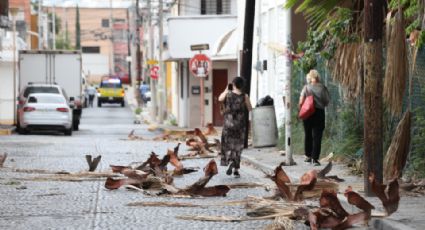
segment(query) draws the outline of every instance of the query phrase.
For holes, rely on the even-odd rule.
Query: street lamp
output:
[[[13,116],[14,116],[13,120],[14,122],[12,123],[16,124],[16,96],[17,98],[16,91],[16,16],[19,10],[19,8],[10,8],[10,12],[12,16],[12,21],[13,35],[12,40],[13,60]]]

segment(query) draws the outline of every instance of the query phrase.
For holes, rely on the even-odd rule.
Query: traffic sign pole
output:
[[[204,91],[204,79],[202,76],[200,79],[200,96],[201,100],[200,104],[201,103],[200,107],[201,117],[201,127],[204,127],[205,112],[205,108]]]
[[[200,103],[201,123],[201,127],[203,127],[205,123],[205,108],[204,83],[204,79],[211,71],[211,61],[206,55],[202,54],[200,49],[200,53],[195,55],[189,62],[189,65],[191,73],[196,77],[200,78]]]

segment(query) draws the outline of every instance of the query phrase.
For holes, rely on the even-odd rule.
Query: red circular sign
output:
[[[159,76],[158,72],[159,68],[158,66],[153,66],[152,68],[151,66],[150,72],[150,76],[151,78],[156,80],[156,78],[157,80]]]
[[[211,70],[211,61],[206,55],[202,54],[197,54],[192,58],[190,59],[189,64],[190,70],[192,74],[196,77],[206,77]]]

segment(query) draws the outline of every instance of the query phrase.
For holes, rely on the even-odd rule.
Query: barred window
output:
[[[216,15],[225,14],[230,14],[231,10],[231,4],[230,0],[201,0],[201,15],[213,15],[218,14]]]

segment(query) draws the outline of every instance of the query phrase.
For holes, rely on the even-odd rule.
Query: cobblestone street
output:
[[[242,205],[219,206],[226,201],[235,201],[243,199],[249,195],[257,196],[270,195],[264,188],[232,189],[227,197],[211,198],[183,198],[151,197],[138,192],[127,190],[123,188],[111,191],[104,188],[105,179],[72,182],[37,180],[43,173],[37,170],[80,172],[89,169],[84,155],[89,154],[94,156],[102,155],[102,159],[96,171],[106,172],[110,170],[109,165],[127,165],[131,163],[144,161],[153,150],[161,157],[166,153],[167,148],[174,148],[176,142],[134,141],[126,140],[129,132],[134,128],[136,134],[150,139],[160,133],[147,131],[147,125],[134,125],[132,112],[128,107],[124,108],[112,105],[107,105],[101,108],[88,108],[84,110],[80,130],[75,132],[69,137],[54,133],[33,133],[25,135],[0,136],[0,152],[8,152],[8,157],[4,165],[0,170],[0,198],[1,202],[0,217],[0,229],[261,229],[270,221],[220,222],[211,222],[191,221],[176,219],[175,215],[211,215],[246,216],[246,211]],[[224,175],[225,168],[219,166],[219,174],[214,177],[208,185],[225,184],[240,182],[248,182],[271,183],[262,173],[243,165],[241,172],[242,177],[238,179]],[[198,204],[208,204],[207,208],[130,207],[126,204],[140,201],[169,201],[188,202]],[[175,178],[176,187],[182,188],[196,181],[202,174],[202,168],[209,160],[183,160],[184,167],[197,166],[201,168],[198,172]],[[185,152],[183,145],[179,152]]]

